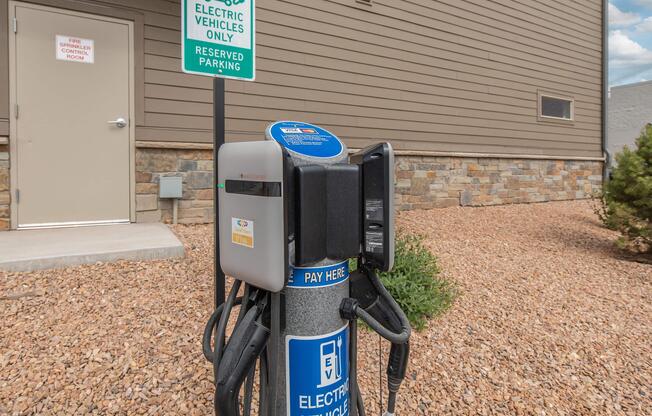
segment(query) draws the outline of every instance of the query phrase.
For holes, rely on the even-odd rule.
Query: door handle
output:
[[[106,122],[109,124],[112,124],[119,128],[123,128],[127,126],[127,120],[124,118],[120,117],[115,120]]]

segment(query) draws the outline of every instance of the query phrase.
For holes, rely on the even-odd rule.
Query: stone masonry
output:
[[[9,170],[9,154],[8,145],[0,145],[0,231],[10,229],[10,193]]]
[[[551,201],[589,198],[602,188],[602,162],[595,161],[542,160],[414,156],[398,156],[396,163],[396,205],[399,210],[426,209],[456,206],[477,206]],[[213,221],[213,199],[212,150],[193,150],[137,148],[136,153],[136,222],[172,222],[172,201],[158,198],[160,177],[170,175],[183,177],[183,198],[179,201],[179,223],[208,223]],[[0,145],[0,230],[10,229],[9,153],[8,145]]]
[[[595,161],[543,160],[514,159],[438,157],[397,157],[396,174],[397,178],[396,191],[397,196],[396,205],[399,210],[426,209],[456,206],[478,206],[580,199],[589,198],[602,188],[602,162]]]
[[[540,202],[589,198],[602,188],[602,162],[590,161],[546,160],[412,156],[398,156],[396,164],[396,207],[401,210],[440,208],[454,206],[476,206]],[[184,177],[184,193],[179,212],[179,223],[203,223],[212,221],[212,150],[181,150],[139,149],[137,155],[137,218],[138,222],[171,220],[171,203],[158,199],[158,178],[162,175],[180,175]]]
[[[212,150],[194,150],[154,149],[138,148],[136,154],[136,222],[172,222],[172,200],[159,199],[159,189],[158,185],[160,176],[183,176],[183,197],[179,202],[178,223],[207,223],[213,221],[213,173]]]

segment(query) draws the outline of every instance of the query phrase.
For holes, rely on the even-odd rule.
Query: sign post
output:
[[[182,28],[182,70],[187,73],[215,77],[213,86],[214,128],[213,156],[214,183],[217,187],[217,155],[220,147],[225,141],[225,85],[224,78],[251,81],[255,80],[255,0],[182,0],[181,24]],[[214,191],[215,233],[215,308],[225,301],[225,276],[220,266],[220,252],[217,237],[219,233],[219,223],[217,219],[219,204],[219,194],[216,187]]]
[[[219,193],[217,188],[218,180],[217,162],[219,149],[225,142],[225,79],[216,77],[213,83],[213,105],[214,119],[213,121],[214,133],[213,149],[214,197],[214,294],[215,299],[214,306],[216,309],[225,302],[226,294],[226,282],[225,275],[220,265],[220,251],[218,242],[219,232],[218,210],[219,204]]]
[[[213,143],[214,199],[214,279],[215,287],[214,300],[216,309],[225,302],[225,275],[220,265],[219,230],[218,214],[219,210],[218,174],[217,164],[219,148],[225,143],[225,78],[237,80],[253,81],[255,77],[255,0],[182,0],[181,24],[182,30],[182,70],[187,73],[215,77],[213,85],[214,134]],[[269,416],[276,416],[274,399],[269,404]],[[271,393],[275,399],[276,386],[272,384]],[[215,375],[217,371],[215,359],[214,364]]]

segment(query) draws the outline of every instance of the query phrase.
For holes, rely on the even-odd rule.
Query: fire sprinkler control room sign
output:
[[[85,39],[62,35],[56,35],[56,59],[58,60],[92,64],[94,63],[94,54],[95,50],[94,45],[94,41],[89,39]]]
[[[254,81],[255,76],[255,0],[182,0],[182,67],[184,72],[188,73]]]

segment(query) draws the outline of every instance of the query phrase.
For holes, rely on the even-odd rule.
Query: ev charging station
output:
[[[391,270],[394,258],[394,154],[390,144],[383,143],[369,147],[351,156],[343,142],[327,130],[303,122],[281,121],[267,127],[264,141],[229,143],[220,145],[217,164],[218,220],[218,266],[235,281],[226,301],[217,307],[206,325],[203,340],[204,355],[213,364],[215,376],[215,412],[221,416],[251,415],[256,394],[259,416],[333,416],[366,415],[357,379],[357,320],[361,319],[373,330],[392,343],[387,369],[389,397],[386,415],[393,415],[397,396],[408,362],[410,327],[406,316],[382,284],[376,273]],[[226,337],[227,323],[236,304],[240,307],[230,337]],[[350,258],[357,258],[357,270],[353,272],[348,268]]]
[[[386,416],[393,416],[397,395],[408,363],[410,327],[406,317],[375,273],[392,269],[394,255],[394,153],[388,142],[371,146],[350,157],[345,144],[325,129],[301,122],[281,121],[269,125],[263,141],[225,144],[225,78],[253,81],[255,77],[255,0],[205,0],[181,0],[182,68],[184,72],[214,77],[215,235],[215,310],[206,325],[202,342],[203,354],[213,365],[215,380],[215,414],[221,416],[250,416],[256,394],[259,416],[331,416],[366,415],[357,380],[357,319],[361,319],[392,344],[387,371],[389,396]],[[239,305],[239,311],[228,340],[226,333],[232,309]],[[235,279],[226,300],[225,274]],[[358,259],[356,272],[348,270],[351,257]]]

